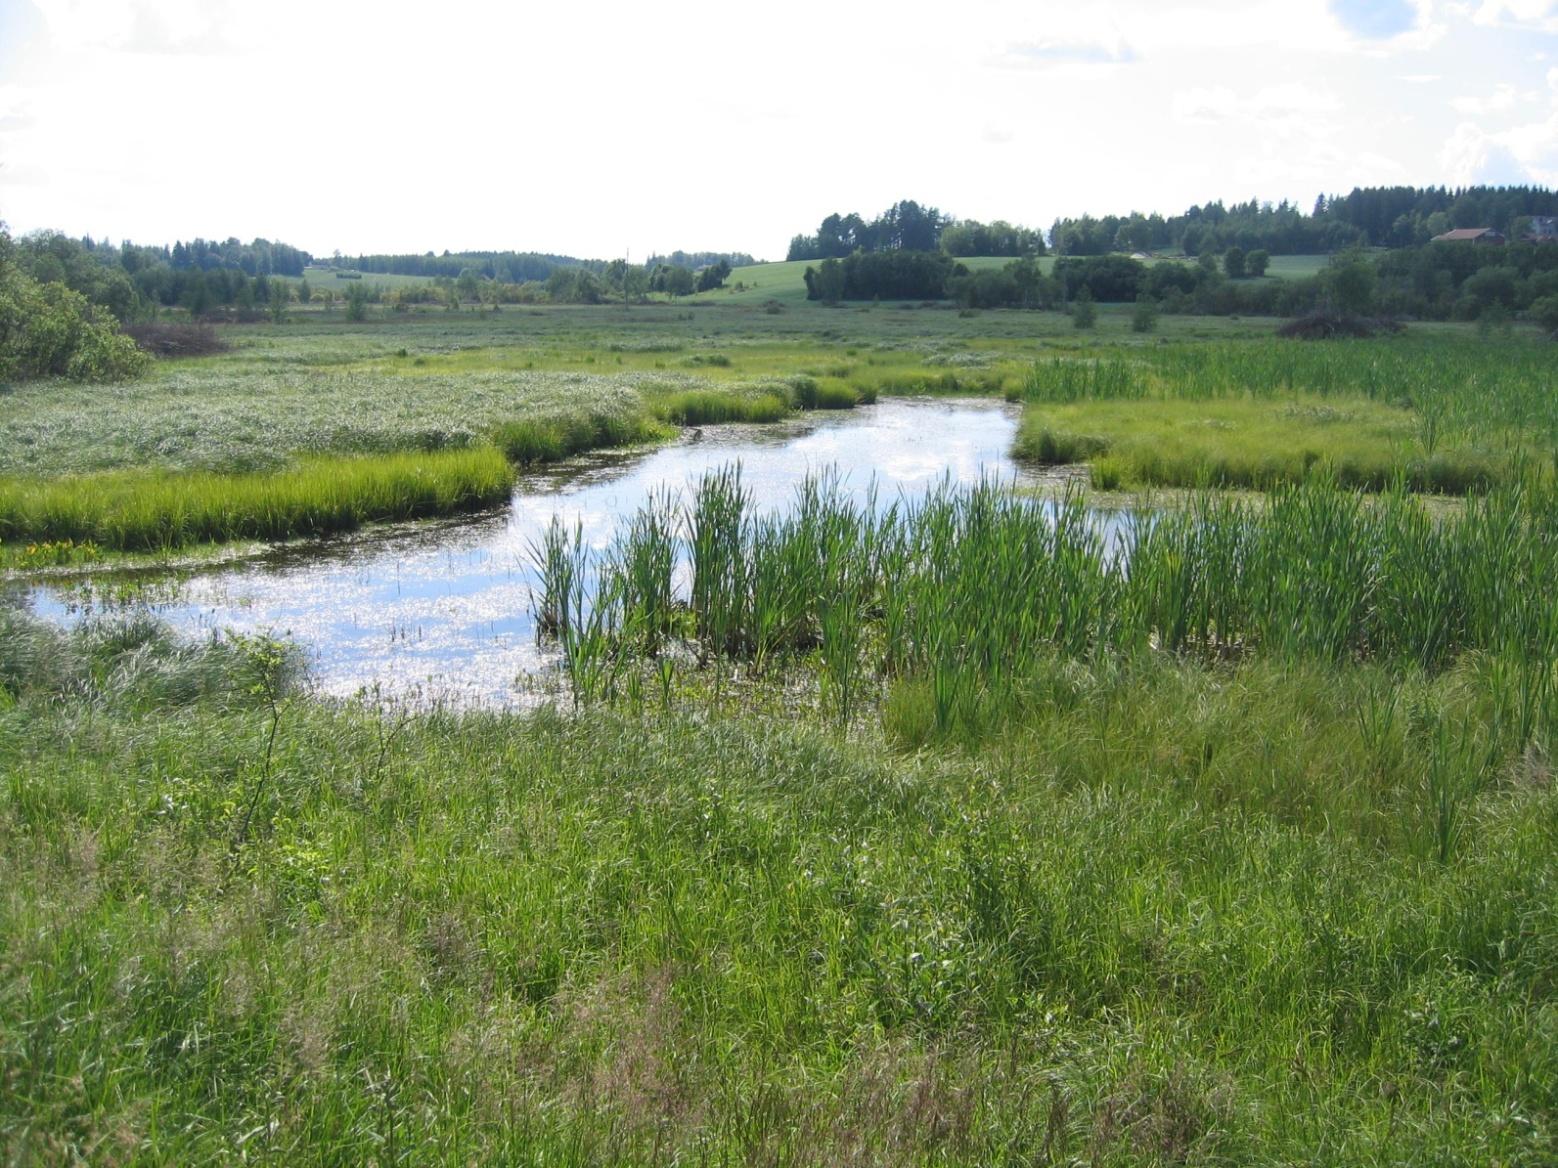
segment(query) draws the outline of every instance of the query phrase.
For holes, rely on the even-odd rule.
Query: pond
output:
[[[606,548],[618,526],[657,489],[685,490],[707,470],[736,461],[758,509],[787,507],[806,475],[835,467],[848,491],[862,498],[874,484],[880,501],[917,496],[946,478],[973,484],[984,474],[1008,482],[1037,482],[1009,459],[1019,407],[988,401],[896,399],[850,411],[809,413],[779,424],[707,426],[659,448],[597,455],[521,479],[505,513],[379,528],[346,538],[290,543],[242,560],[148,580],[138,575],[133,589],[112,574],[85,582],[35,584],[23,599],[41,617],[61,621],[132,608],[147,609],[189,635],[224,629],[287,635],[304,650],[315,689],[341,698],[372,690],[379,699],[472,706],[524,705],[536,688],[529,680],[556,667],[557,653],[537,643],[531,604],[537,582],[530,551],[554,516],[581,526],[588,545]]]

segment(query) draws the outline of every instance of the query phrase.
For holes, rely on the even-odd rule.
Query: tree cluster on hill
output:
[[[723,264],[728,271],[738,267],[753,266],[758,262],[750,254],[742,252],[716,252],[710,251],[688,252],[677,250],[667,255],[651,255],[644,266],[652,269],[659,265],[687,268],[694,271]]]
[[[534,252],[497,251],[447,252],[442,253],[361,255],[353,258],[335,257],[332,264],[367,273],[457,279],[468,270],[474,272],[477,278],[515,284],[530,281],[545,281],[559,268],[579,268],[599,273],[605,266],[605,261],[582,260],[574,257]]]
[[[1061,255],[1100,255],[1112,252],[1183,251],[1186,255],[1221,254],[1234,247],[1280,255],[1329,253],[1357,245],[1400,247],[1425,244],[1434,236],[1457,227],[1493,227],[1512,239],[1517,239],[1528,216],[1558,214],[1558,193],[1535,187],[1412,188],[1356,188],[1346,196],[1320,196],[1310,214],[1286,201],[1275,205],[1253,201],[1225,206],[1221,201],[1195,206],[1178,216],[1132,214],[1055,220],[1050,236],[1051,247]]]
[[[866,222],[858,213],[831,214],[822,221],[815,235],[798,235],[792,238],[786,259],[793,261],[847,257],[853,252],[916,251],[932,251],[939,247],[943,230],[951,221],[934,207],[924,207],[910,199],[893,205],[874,219]]]
[[[1430,320],[1504,320],[1520,315],[1558,331],[1558,246],[1542,244],[1481,245],[1438,243],[1377,253],[1354,248],[1338,253],[1317,277],[1260,280],[1268,258],[1258,249],[1248,254],[1233,248],[1219,259],[1208,252],[1195,261],[1168,259],[1147,263],[1119,253],[1060,257],[1047,275],[1033,256],[973,271],[941,251],[857,253],[805,269],[808,298],[828,303],[877,299],[930,300],[949,298],[966,308],[1056,308],[1083,303],[1134,303],[1144,306],[1144,319],[1167,314],[1296,316],[1322,309],[1367,316],[1380,314]]]
[[[841,259],[830,257],[815,268],[808,266],[803,273],[809,299],[832,303],[844,300],[894,299],[899,300],[931,300],[945,297],[947,281],[954,274],[954,260],[944,252],[924,250],[898,250],[883,252],[857,251]]]
[[[1525,220],[1534,215],[1558,215],[1558,192],[1532,186],[1492,187],[1478,186],[1465,188],[1415,187],[1356,188],[1346,196],[1321,197],[1316,203],[1315,217],[1351,224],[1363,232],[1369,245],[1397,247],[1428,243],[1433,237],[1455,228],[1492,227],[1514,242],[1521,238]]]
[[[333,265],[367,273],[456,279],[471,271],[477,279],[506,283],[547,282],[557,270],[581,270],[600,275],[614,261],[591,260],[546,253],[503,251],[445,252],[441,254],[384,254],[334,258]],[[747,253],[689,252],[678,250],[667,256],[653,256],[641,267],[650,273],[660,266],[685,268],[695,273],[723,264],[726,270],[756,263]]]
[[[176,270],[191,268],[206,270],[221,268],[242,270],[248,276],[273,275],[301,276],[304,268],[314,261],[311,254],[286,244],[257,238],[248,244],[242,244],[234,237],[220,243],[197,238],[187,243],[179,242],[165,250],[168,264]],[[141,249],[155,253],[158,249]]]
[[[991,256],[1006,257],[1043,256],[1047,250],[1041,231],[1011,224],[1001,219],[986,225],[974,220],[953,221],[943,229],[940,242],[942,250],[955,257]]]
[[[1480,320],[1485,314],[1541,312],[1537,302],[1558,298],[1558,245],[1519,243],[1496,246],[1438,242],[1424,247],[1393,250],[1376,257],[1380,303],[1386,312],[1422,319]]]

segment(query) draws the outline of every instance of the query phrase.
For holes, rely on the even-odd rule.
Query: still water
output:
[[[132,606],[148,610],[188,634],[227,629],[288,635],[306,654],[312,684],[321,693],[345,698],[369,689],[383,699],[489,706],[521,705],[535,686],[525,681],[556,667],[556,653],[536,642],[531,593],[538,586],[529,551],[555,515],[571,528],[580,522],[588,545],[604,549],[617,529],[657,489],[685,490],[708,469],[736,461],[758,509],[784,509],[807,474],[835,467],[847,490],[863,497],[874,483],[881,502],[920,495],[943,479],[972,484],[985,474],[1009,482],[1026,479],[1009,457],[1019,411],[1003,403],[898,399],[851,411],[809,414],[780,424],[708,426],[658,449],[596,456],[520,480],[507,511],[458,520],[386,527],[347,538],[289,544],[240,561],[179,574],[135,589],[124,602],[113,578],[86,584],[36,586],[25,601],[38,615],[62,622]]]

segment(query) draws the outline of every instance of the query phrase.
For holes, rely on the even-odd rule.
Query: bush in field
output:
[[[346,295],[346,315],[348,320],[354,322],[360,322],[366,319],[369,300],[369,293],[367,288],[359,282],[349,286]]]
[[[1318,310],[1286,323],[1277,329],[1277,335],[1286,338],[1306,340],[1319,340],[1343,338],[1370,338],[1382,333],[1399,333],[1405,327],[1393,319],[1364,317],[1334,311]]]
[[[1096,326],[1097,318],[1097,307],[1085,288],[1082,294],[1078,296],[1073,305],[1071,316],[1073,326],[1077,329],[1090,329]]]
[[[1158,317],[1159,311],[1156,301],[1143,293],[1138,298],[1132,314],[1132,330],[1137,333],[1149,333],[1155,331],[1158,325]]]
[[[140,349],[159,357],[172,358],[208,355],[229,350],[231,346],[209,324],[152,321],[129,325],[123,330]]]
[[[1541,328],[1554,336],[1558,336],[1558,293],[1534,301],[1530,306],[1529,313],[1532,320]]]
[[[38,283],[9,261],[9,237],[0,229],[0,379],[26,379],[59,375],[77,380],[112,380],[132,375],[143,370],[147,359],[105,311],[96,310],[84,296],[59,283]]]

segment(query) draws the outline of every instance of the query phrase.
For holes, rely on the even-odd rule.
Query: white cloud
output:
[[[1518,101],[1515,86],[1507,83],[1498,85],[1491,94],[1483,97],[1464,97],[1452,99],[1451,106],[1460,113],[1472,115],[1495,113],[1513,108]]]
[[[1553,0],[1484,0],[1471,16],[1475,24],[1490,27],[1512,27],[1548,33],[1558,33],[1558,3]]]
[[[1213,124],[1229,122],[1241,122],[1267,124],[1325,117],[1340,112],[1343,104],[1332,94],[1296,82],[1264,87],[1244,97],[1225,87],[1196,88],[1176,94],[1173,102],[1174,114],[1181,121]]]
[[[1033,69],[1046,69],[1058,65],[1082,65],[1086,66],[1127,64],[1135,60],[1137,54],[1124,39],[1106,40],[1065,40],[1047,37],[1033,41],[1013,42],[992,57],[992,63],[1002,68]]]

